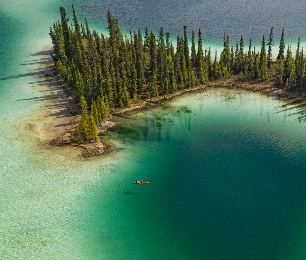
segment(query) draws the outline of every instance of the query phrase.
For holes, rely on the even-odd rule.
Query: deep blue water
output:
[[[206,40],[222,42],[224,32],[228,34],[233,42],[239,41],[242,34],[247,43],[251,37],[254,42],[260,42],[263,35],[269,36],[271,27],[274,27],[274,36],[278,44],[282,28],[285,28],[285,35],[286,39],[294,39],[295,43],[298,37],[305,38],[305,29],[306,19],[304,14],[306,10],[305,2],[298,0],[282,1],[264,0],[256,0],[252,1],[240,0],[182,0],[178,1],[174,0],[161,1],[139,0],[128,1],[118,0],[107,0],[103,1],[92,0],[80,2],[76,5],[83,15],[89,18],[98,24],[106,23],[106,15],[107,10],[111,10],[113,14],[117,17],[121,26],[125,29],[143,29],[147,27],[157,33],[162,25],[165,30],[175,34],[183,34],[183,25],[187,25],[190,33],[192,29],[196,31],[201,27],[203,38]]]

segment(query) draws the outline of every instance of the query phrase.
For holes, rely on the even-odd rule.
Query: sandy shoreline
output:
[[[58,77],[45,76],[49,74],[52,75],[53,62],[50,55],[51,49],[48,45],[41,58],[47,61],[39,65],[40,78],[42,78],[41,87],[46,101],[37,114],[34,120],[25,126],[31,138],[41,145],[51,148],[58,147],[57,152],[64,155],[67,153],[67,149],[69,146],[69,153],[73,153],[75,158],[84,157],[89,157],[108,153],[109,145],[101,142],[78,145],[78,144],[71,142],[71,135],[77,124],[80,118],[75,109],[75,105],[72,97],[72,93],[63,81]],[[167,101],[174,97],[181,95],[188,92],[197,91],[205,91],[205,87],[210,87],[239,88],[256,92],[259,92],[268,96],[276,96],[285,100],[290,104],[306,105],[305,98],[297,93],[290,93],[282,89],[275,87],[273,82],[248,81],[244,81],[238,78],[233,78],[213,81],[204,86],[198,86],[191,89],[185,89],[169,95],[156,97],[149,100],[141,100],[127,108],[115,110],[111,115],[120,115],[131,111],[144,109],[150,107],[154,107],[154,103],[159,103]],[[99,132],[106,132],[108,128],[112,127],[117,123],[110,120],[99,127]]]

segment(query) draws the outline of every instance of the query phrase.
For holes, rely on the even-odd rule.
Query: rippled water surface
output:
[[[59,18],[59,6],[64,4],[69,14],[70,1],[12,1],[0,1],[0,197],[0,259],[236,259],[306,259],[306,216],[305,113],[304,108],[293,107],[273,98],[236,90],[208,89],[203,92],[190,94],[161,105],[156,109],[126,115],[119,119],[123,125],[108,135],[116,145],[116,152],[110,157],[74,161],[69,157],[31,142],[26,126],[35,122],[36,116],[53,96],[43,87],[45,80],[39,76],[44,72],[39,67],[46,63],[46,48],[50,43],[48,32],[53,22]],[[217,46],[225,30],[234,41],[242,34],[259,42],[263,33],[268,35],[270,27],[274,26],[276,38],[284,26],[288,41],[296,42],[298,36],[304,37],[304,14],[305,5],[303,1],[208,1],[74,1],[81,22],[87,16],[91,27],[101,31],[106,31],[105,17],[107,9],[111,10],[125,30],[142,28],[146,25],[156,31],[162,25],[174,35],[180,32],[183,24],[187,24],[190,30],[201,27],[206,39]],[[150,181],[149,185],[132,185],[137,178]]]
[[[271,27],[274,27],[274,33],[278,41],[283,27],[285,28],[287,39],[297,39],[299,36],[305,39],[305,29],[306,19],[304,15],[306,8],[305,3],[300,0],[281,1],[265,0],[256,0],[252,1],[240,0],[190,0],[192,1],[182,0],[178,1],[174,0],[161,1],[139,0],[126,1],[122,0],[91,0],[89,1],[82,1],[78,5],[84,15],[91,18],[99,23],[102,21],[106,22],[105,12],[110,9],[125,29],[144,29],[146,25],[157,33],[161,26],[172,33],[182,33],[182,28],[185,23],[190,30],[201,28],[205,39],[212,40],[222,41],[223,34],[226,33],[235,41],[239,41],[241,34],[247,40],[251,38],[255,41],[261,41],[263,33],[268,37]]]
[[[83,199],[90,204],[81,214],[88,224],[84,232],[95,233],[92,246],[94,251],[101,246],[101,251],[106,252],[115,243],[115,247],[108,256],[120,259],[290,259],[304,259],[306,251],[302,248],[305,242],[305,224],[304,219],[306,202],[305,147],[305,136],[304,109],[298,110],[270,98],[244,91],[209,89],[204,92],[190,95],[175,100],[163,105],[158,109],[139,114],[131,114],[122,119],[123,126],[111,134],[127,145],[129,154],[117,170],[117,179],[106,187],[104,183],[99,190],[89,193]],[[147,185],[132,185],[132,181],[140,178],[152,182]],[[105,191],[108,198],[105,202]],[[116,200],[109,199],[110,195]]]

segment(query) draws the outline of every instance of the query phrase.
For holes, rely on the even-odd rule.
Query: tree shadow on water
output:
[[[0,77],[0,81],[3,81],[12,79],[16,79],[26,77],[37,77],[44,76],[44,75],[46,71],[50,71],[50,69],[48,66],[48,64],[52,63],[51,50],[46,50],[48,51],[43,51],[37,52],[31,55],[31,57],[35,56],[36,57],[40,56],[40,59],[30,59],[30,60],[20,64],[20,65],[25,66],[32,66],[36,65],[36,68],[31,69],[31,71],[26,73],[14,74],[16,75],[13,74],[7,77]]]
[[[275,112],[276,114],[281,113],[288,112],[290,113],[286,115],[288,116],[294,116],[298,115],[297,121],[306,121],[306,106],[305,101],[298,99],[289,99],[287,103],[282,105],[279,110]]]

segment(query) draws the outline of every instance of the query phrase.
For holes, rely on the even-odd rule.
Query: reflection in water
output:
[[[120,135],[133,139],[134,143],[128,148],[130,160],[134,160],[133,173],[121,177],[122,182],[141,177],[150,180],[150,186],[132,189],[124,188],[124,192],[136,192],[137,196],[121,196],[120,184],[116,187],[120,192],[117,196],[120,200],[113,223],[130,223],[124,230],[110,229],[111,238],[116,246],[125,248],[125,259],[134,259],[135,244],[156,254],[149,256],[138,251],[139,259],[227,259],[231,260],[258,259],[275,259],[286,260],[292,258],[301,259],[299,252],[305,253],[305,249],[295,249],[296,241],[303,242],[305,232],[304,219],[306,174],[306,157],[304,149],[306,143],[304,127],[298,121],[297,109],[284,110],[280,102],[253,92],[226,89],[208,88],[204,91],[179,97],[166,104],[168,108],[155,109],[149,112],[133,113],[126,115],[129,120],[129,127],[139,129],[138,137],[126,132]],[[134,232],[141,223],[150,233]],[[134,243],[118,241],[118,237],[133,239]],[[99,226],[101,216],[97,216],[95,222]],[[292,115],[286,117],[290,110]],[[301,229],[298,235],[294,232]]]

